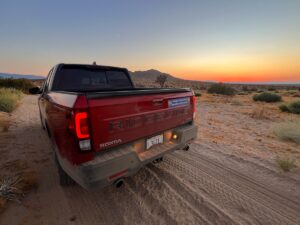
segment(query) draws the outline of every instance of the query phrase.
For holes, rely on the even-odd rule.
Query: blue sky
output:
[[[283,76],[288,80],[298,79],[295,77],[300,75],[300,66],[296,64],[300,58],[300,1],[286,0],[228,1],[224,0],[214,1],[82,1],[1,1],[0,6],[0,72],[44,74],[55,64],[61,62],[90,63],[95,60],[100,64],[113,65],[127,67],[132,70],[141,70],[153,68],[191,79],[212,79],[233,78],[237,81],[247,79],[251,76],[256,77],[264,74],[270,80],[277,80]]]

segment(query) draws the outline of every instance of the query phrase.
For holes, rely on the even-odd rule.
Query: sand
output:
[[[19,108],[12,114],[8,131],[0,133],[1,140],[0,153],[5,156],[0,159],[1,166],[7,160],[17,160],[24,161],[29,168],[37,173],[38,187],[25,195],[21,203],[9,202],[6,209],[0,214],[0,225],[31,224],[56,224],[123,224],[227,224],[300,224],[300,210],[299,145],[280,140],[272,134],[272,126],[282,121],[298,119],[298,116],[283,114],[277,108],[276,104],[266,105],[252,102],[250,96],[223,97],[217,96],[206,95],[198,98],[197,113],[197,123],[199,127],[199,136],[188,152],[178,151],[165,157],[163,162],[158,164],[152,164],[144,168],[135,176],[125,179],[125,184],[121,189],[116,189],[112,186],[95,192],[87,192],[77,185],[63,188],[59,186],[57,173],[49,140],[40,125],[36,96],[25,96]],[[278,168],[275,158],[283,155],[296,158],[298,167],[290,172],[284,173]],[[265,112],[263,117],[253,115],[253,110],[260,110],[262,106]]]

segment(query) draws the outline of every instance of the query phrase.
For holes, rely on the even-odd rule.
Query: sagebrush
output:
[[[280,95],[268,92],[262,92],[264,93],[257,94],[253,96],[253,100],[256,101],[261,101],[270,103],[271,102],[278,102],[282,100],[282,97]]]
[[[236,92],[236,90],[229,86],[221,83],[217,83],[219,84],[214,84],[209,87],[208,89],[208,93],[214,94],[229,95],[234,95]]]
[[[279,109],[283,112],[287,112],[296,114],[300,114],[300,100],[296,100],[294,101],[293,101],[287,104],[283,104],[279,106]]]

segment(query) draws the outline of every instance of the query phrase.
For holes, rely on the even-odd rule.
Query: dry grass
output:
[[[22,95],[22,92],[18,90],[10,88],[0,88],[0,111],[7,112],[12,112],[17,106]]]
[[[265,108],[266,107],[259,108],[261,107],[256,107],[256,109],[255,107],[251,113],[250,112],[250,117],[254,119],[270,119],[270,118]]]
[[[274,134],[281,139],[294,142],[300,144],[300,121],[296,121],[298,122],[289,122],[278,124],[273,128]]]
[[[236,100],[232,100],[231,103],[231,105],[238,106],[243,106],[243,103],[240,101]]]
[[[277,158],[276,163],[277,161],[277,164],[281,170],[282,169],[284,172],[288,172],[290,171],[294,168],[296,168],[296,165],[295,160],[287,158]]]
[[[14,161],[9,161],[3,164],[0,169],[0,213],[4,209],[9,201],[15,201],[19,202],[24,197],[26,193],[33,189],[37,188],[38,183],[37,178],[36,172],[30,170],[27,164],[20,160],[12,160]]]

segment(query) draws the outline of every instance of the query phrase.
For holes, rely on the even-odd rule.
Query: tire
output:
[[[75,181],[63,170],[56,157],[56,162],[58,170],[59,178],[59,182],[61,186],[71,186],[75,184]]]

